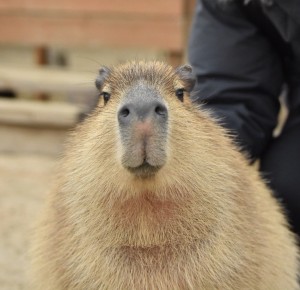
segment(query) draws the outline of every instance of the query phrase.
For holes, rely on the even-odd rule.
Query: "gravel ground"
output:
[[[25,270],[28,262],[27,253],[32,224],[33,224],[41,207],[45,197],[51,187],[56,159],[50,156],[36,155],[4,154],[0,152],[0,290],[18,290],[26,288]]]

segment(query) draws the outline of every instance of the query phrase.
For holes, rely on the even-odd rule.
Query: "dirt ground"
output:
[[[41,208],[45,197],[51,187],[55,165],[57,161],[55,157],[40,155],[8,154],[0,153],[0,290],[15,290],[26,289],[26,277],[25,272],[28,262],[27,252],[33,224]]]

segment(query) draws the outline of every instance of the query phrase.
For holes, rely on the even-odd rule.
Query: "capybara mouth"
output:
[[[147,161],[144,161],[142,164],[136,167],[126,167],[129,171],[138,177],[143,178],[148,178],[154,176],[159,170],[163,166],[154,166],[150,165]]]

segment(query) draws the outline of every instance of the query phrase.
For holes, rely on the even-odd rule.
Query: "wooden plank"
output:
[[[179,19],[160,17],[155,18],[151,17],[146,18],[140,17],[133,18],[107,17],[88,17],[57,15],[45,15],[41,16],[15,13],[10,15],[0,15],[0,43],[40,45],[77,46],[77,45],[114,47],[133,47],[172,50],[182,50],[183,44],[183,21]]]
[[[0,134],[1,138],[0,147],[0,154],[11,153],[17,153],[17,155],[11,154],[6,156],[26,156],[34,154],[44,154],[51,155],[59,157],[63,151],[64,147],[63,145],[66,140],[67,134],[70,128],[75,126],[64,128],[55,128],[26,126],[16,125],[8,125],[0,123]],[[14,288],[7,288],[12,290]]]
[[[0,102],[0,124],[13,125],[17,125],[39,127],[64,128],[69,128],[75,125],[78,120],[82,110],[80,107],[74,105],[63,103],[56,103],[54,102],[46,103],[34,101],[10,100],[5,100],[1,99]]]
[[[153,0],[149,1],[135,0],[94,0],[44,0],[0,0],[0,10],[12,10],[17,9],[35,11],[67,11],[72,12],[76,11],[82,13],[96,13],[100,12],[105,13],[130,13],[150,15],[154,14],[159,15],[180,16],[182,13],[182,9],[184,0]]]
[[[96,93],[94,82],[97,72],[96,70],[94,74],[90,73],[81,73],[61,70],[61,69],[32,68],[18,68],[10,66],[6,66],[0,65],[0,89],[8,88],[18,92],[29,92],[33,93],[44,92],[49,93],[82,94]]]

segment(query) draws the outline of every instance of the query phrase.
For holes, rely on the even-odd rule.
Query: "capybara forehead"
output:
[[[130,62],[120,66],[113,68],[107,82],[111,90],[126,91],[134,84],[140,82],[145,82],[151,86],[151,87],[174,91],[174,87],[176,83],[176,75],[174,69],[170,66],[161,62],[154,61],[150,62],[144,62]]]

